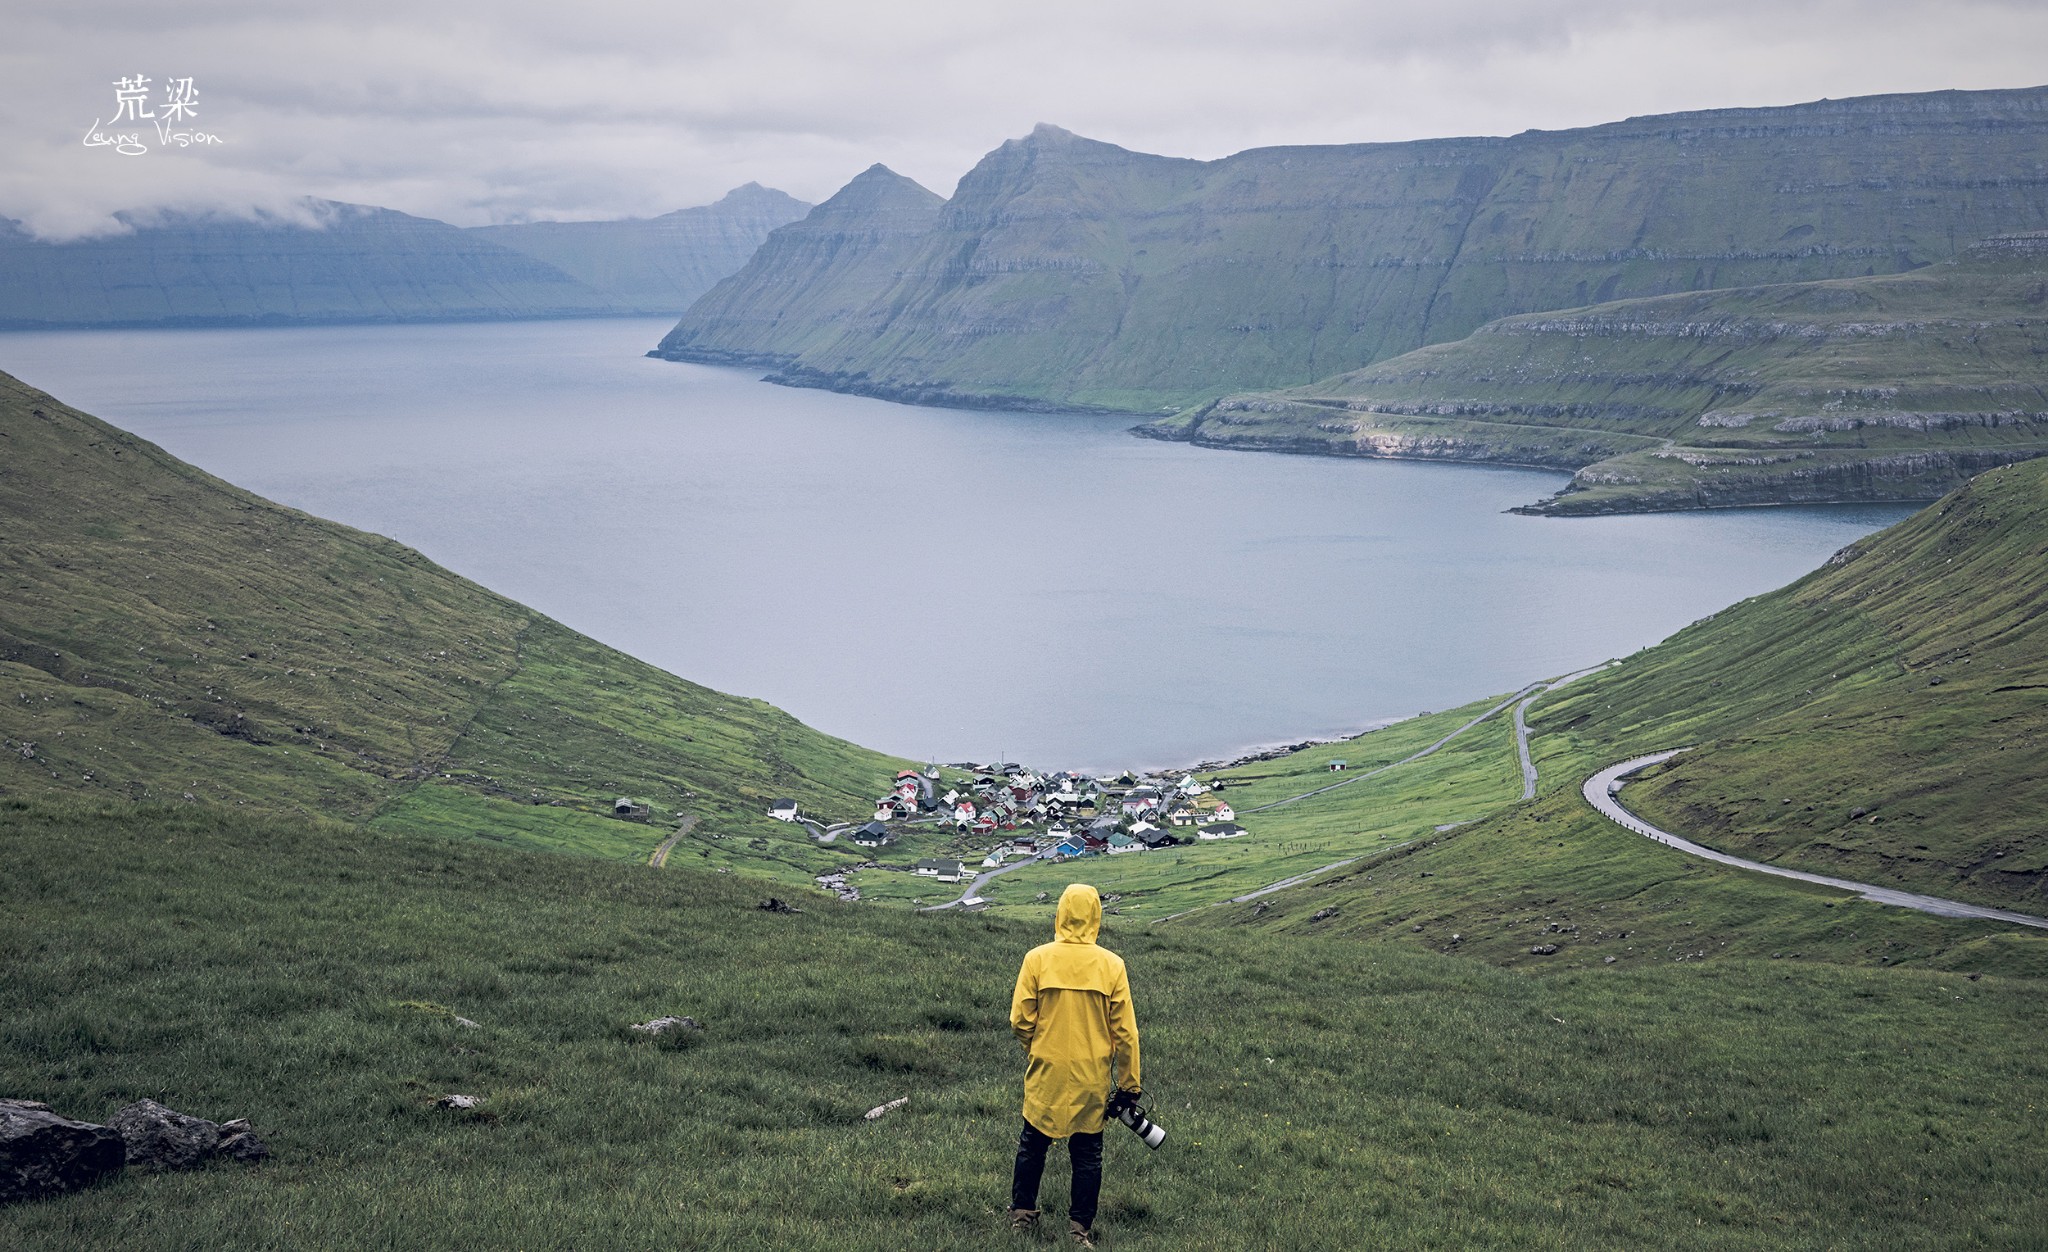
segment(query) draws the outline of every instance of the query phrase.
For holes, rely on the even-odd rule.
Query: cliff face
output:
[[[832,268],[743,271],[719,299],[749,312],[719,340],[720,351],[786,365],[785,378],[879,394],[1158,412],[1236,389],[1292,386],[1463,335],[1501,315],[1710,288],[1901,272],[1942,259],[1985,234],[2048,227],[2048,88],[1935,93],[1637,119],[1583,130],[1395,144],[1262,149],[1207,163],[1136,154],[1045,126],[994,151],[967,176],[895,279],[856,308],[839,292],[839,333],[795,339],[777,330],[779,312],[811,302],[810,282],[836,282]]]
[[[1825,501],[1932,500],[1984,469],[2048,451],[2048,233],[1994,237],[1953,260],[1905,274],[1674,295],[1502,319],[1455,343],[1436,345],[1305,387],[1229,396],[1142,428],[1142,433],[1218,446],[1532,464],[1578,471],[1570,488],[1538,511],[1580,513]]]
[[[780,191],[749,182],[711,205],[683,209],[650,219],[591,222],[552,222],[472,228],[466,233],[537,259],[598,290],[608,299],[610,310],[622,314],[679,314],[720,280],[738,271],[773,230],[803,217],[812,206]]]
[[[721,364],[784,365],[843,332],[891,288],[936,218],[944,199],[877,163],[800,219],[772,231],[743,267],[697,300],[652,355]]]
[[[59,244],[41,243],[16,230],[0,234],[0,327],[211,325],[580,316],[610,311],[605,296],[558,269],[441,222],[372,207],[318,201],[311,206],[325,228],[281,221],[171,216],[123,235]]]

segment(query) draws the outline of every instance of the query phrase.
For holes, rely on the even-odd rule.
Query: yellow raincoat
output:
[[[1121,1089],[1140,1089],[1139,1037],[1123,958],[1096,945],[1103,912],[1095,887],[1072,883],[1062,893],[1056,915],[1056,940],[1032,949],[1023,960],[1013,996],[1010,1024],[1028,1055],[1022,1116],[1042,1133],[1057,1140],[1077,1133],[1096,1134],[1103,1129],[1105,1101],[1113,1081]]]

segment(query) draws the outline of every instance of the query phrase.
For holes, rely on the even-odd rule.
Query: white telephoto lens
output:
[[[1166,1136],[1166,1131],[1155,1123],[1148,1126],[1147,1130],[1143,1133],[1142,1138],[1149,1148],[1156,1150],[1160,1147]]]

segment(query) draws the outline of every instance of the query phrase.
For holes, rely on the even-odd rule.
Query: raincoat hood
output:
[[[1057,940],[1067,943],[1095,943],[1100,931],[1102,912],[1100,898],[1096,888],[1090,885],[1076,883],[1066,887],[1058,903],[1055,926]]]

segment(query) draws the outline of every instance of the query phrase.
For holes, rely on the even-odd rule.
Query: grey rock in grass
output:
[[[1334,916],[1339,912],[1338,907],[1333,906],[1322,909],[1313,914],[1310,920],[1314,922],[1322,921]]]
[[[436,1107],[454,1110],[468,1110],[476,1108],[482,1101],[479,1097],[463,1094],[446,1094],[435,1101]]]
[[[177,1170],[195,1168],[212,1158],[222,1143],[221,1127],[217,1123],[177,1112],[153,1100],[143,1099],[120,1109],[110,1120],[109,1124],[125,1143],[127,1164],[143,1170]]]
[[[267,1145],[254,1133],[246,1119],[234,1119],[220,1125],[221,1139],[215,1153],[243,1163],[252,1163],[269,1158],[272,1154]]]
[[[51,1111],[47,1105],[31,1101],[0,1099],[0,1205],[77,1190],[121,1168],[127,1158],[121,1135],[108,1127],[71,1120]]]
[[[1555,954],[1560,950],[1557,944],[1540,944],[1531,947],[1530,951],[1532,955],[1546,956]]]
[[[700,1031],[705,1028],[692,1017],[665,1016],[643,1023],[630,1025],[630,1029],[651,1035],[658,1036],[673,1030]]]

